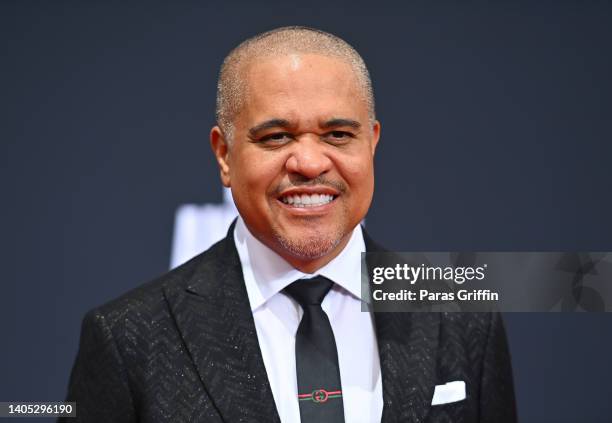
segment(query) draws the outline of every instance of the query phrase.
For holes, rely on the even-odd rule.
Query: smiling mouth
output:
[[[338,195],[322,194],[294,194],[280,197],[279,200],[283,203],[292,207],[303,208],[322,206],[331,203]]]

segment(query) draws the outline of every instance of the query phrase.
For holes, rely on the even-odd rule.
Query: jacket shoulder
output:
[[[167,309],[164,291],[185,289],[196,276],[206,274],[208,269],[212,269],[218,266],[220,261],[226,253],[226,249],[231,239],[225,238],[205,251],[179,266],[160,276],[146,283],[132,289],[118,297],[89,311],[87,316],[105,320],[105,324],[112,328],[122,321],[129,320],[136,317],[152,319]]]

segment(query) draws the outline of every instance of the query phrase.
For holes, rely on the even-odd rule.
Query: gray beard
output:
[[[278,241],[284,249],[288,251],[293,255],[299,258],[308,260],[317,259],[326,255],[339,245],[343,237],[343,235],[339,229],[336,233],[328,234],[314,234],[304,239],[288,239],[276,233],[276,237]]]

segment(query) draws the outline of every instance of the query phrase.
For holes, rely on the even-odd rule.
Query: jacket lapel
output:
[[[191,276],[187,278],[187,282],[165,289],[165,294],[179,330],[187,348],[195,364],[206,391],[225,422],[250,421],[280,422],[267,376],[245,287],[239,258],[234,244],[232,223],[227,237],[198,258],[200,262]]]
[[[430,408],[436,381],[436,364],[439,333],[440,313],[403,313],[399,312],[391,313],[376,312],[374,317],[381,367],[384,404],[382,422],[386,423],[399,422],[408,422],[419,423],[424,421]],[[386,251],[372,241],[365,231],[363,231],[367,252],[383,252]]]

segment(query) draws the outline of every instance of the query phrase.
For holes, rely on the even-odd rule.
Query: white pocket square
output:
[[[443,385],[436,385],[431,405],[438,405],[460,401],[466,398],[465,381],[453,381],[447,383]]]

